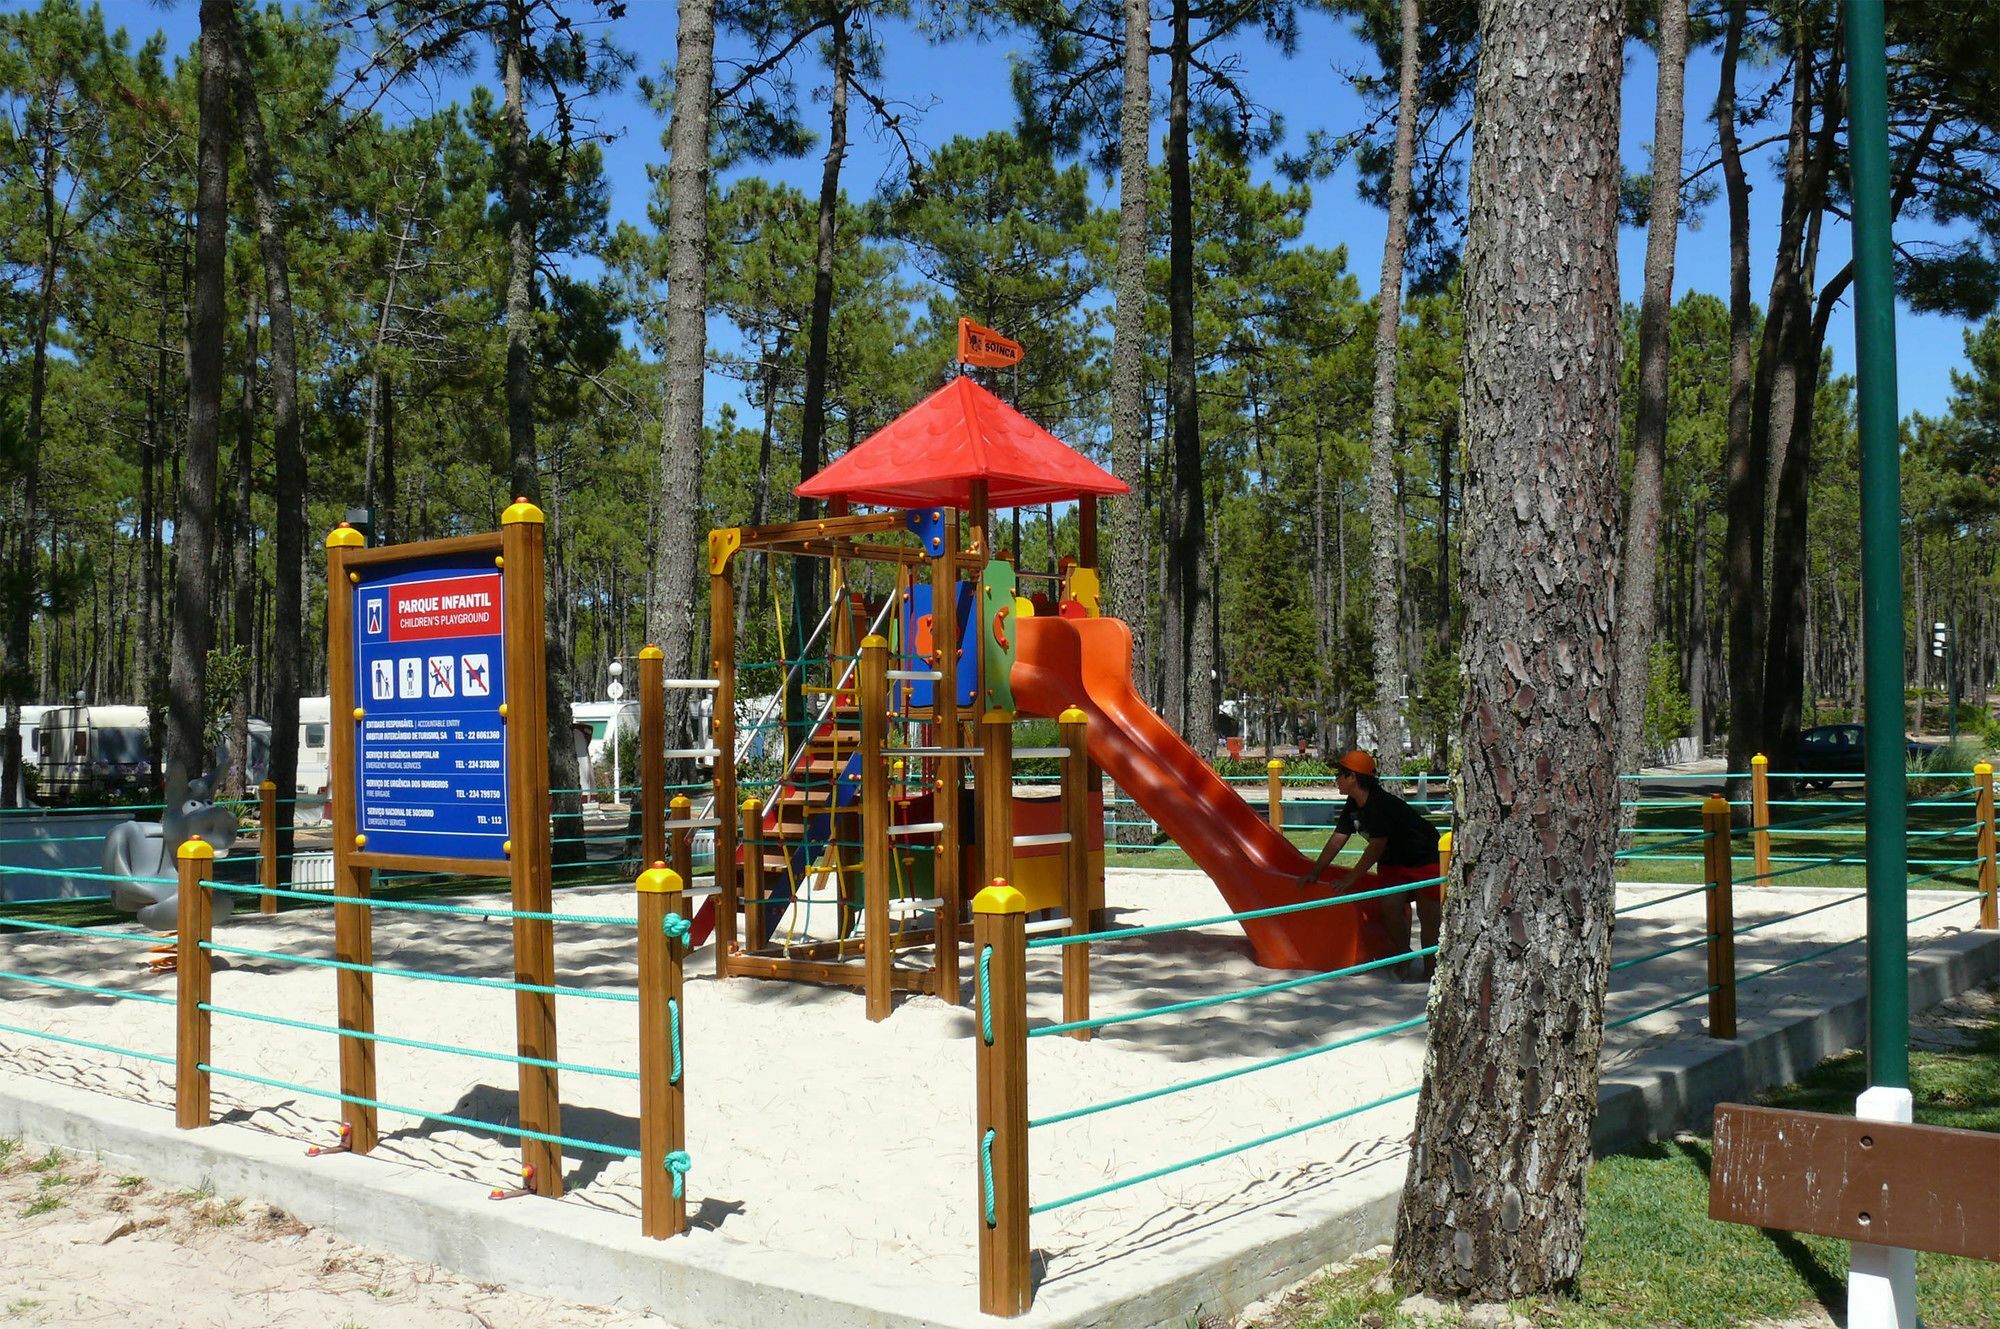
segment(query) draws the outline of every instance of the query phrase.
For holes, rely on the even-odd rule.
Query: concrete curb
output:
[[[190,1133],[174,1130],[168,1111],[16,1075],[0,1085],[0,1134],[110,1160],[169,1185],[255,1197],[351,1241],[523,1289],[590,1302],[651,1308],[682,1329],[768,1329],[782,1324],[851,1329],[987,1329],[999,1323],[977,1313],[975,1289],[852,1274],[833,1261],[761,1252],[704,1230],[668,1243],[644,1240],[634,1219],[581,1206],[488,1201],[480,1189],[411,1166],[340,1154],[309,1161],[299,1143],[226,1123]],[[1235,1312],[1391,1237],[1405,1170],[1400,1153],[1329,1184],[1230,1220],[1220,1240],[1166,1240],[1102,1266],[1044,1282],[1032,1313],[1010,1323],[1033,1329],[1158,1325]],[[1731,1044],[1681,1043],[1642,1055],[1602,1080],[1595,1146],[1604,1153],[1702,1123],[1716,1103],[1791,1081],[1820,1059],[1859,1044],[1865,1036],[1865,996],[1825,1005],[1793,997],[1757,1016],[1765,1032]],[[1968,932],[1931,941],[1910,963],[1910,1006],[1917,1012],[2000,972],[2000,934]]]

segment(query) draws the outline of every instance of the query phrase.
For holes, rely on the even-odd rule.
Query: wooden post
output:
[[[357,736],[364,715],[354,691],[353,583],[360,578],[345,567],[349,553],[366,547],[362,534],[343,523],[328,534],[327,637],[331,725],[329,789],[333,823],[334,891],[334,959],[349,967],[336,970],[337,1022],[344,1035],[338,1041],[340,1113],[349,1150],[368,1154],[379,1140],[377,1113],[371,1103],[377,1099],[373,976],[364,966],[372,966],[372,870],[349,861],[366,843],[358,828]]]
[[[1074,706],[1060,714],[1062,740],[1069,753],[1063,763],[1062,799],[1064,828],[1070,839],[1064,847],[1065,913],[1070,921],[1069,932],[1073,937],[1092,931],[1089,805],[1088,715]],[[1063,1022],[1087,1020],[1090,1012],[1090,943],[1073,943],[1062,947]],[[1091,1039],[1092,1029],[1073,1030],[1070,1035],[1082,1042]]]
[[[519,498],[501,515],[505,660],[508,700],[503,704],[510,768],[508,854],[514,911],[547,914],[552,906],[547,704],[543,645],[546,619],[544,584],[544,516],[539,508]],[[554,993],[523,990],[516,992],[517,1050],[526,1060],[518,1067],[520,1127],[547,1136],[561,1135],[559,1081],[553,1064],[558,1055]],[[552,986],[555,978],[553,926],[547,918],[515,918],[513,928],[515,980],[525,984]],[[560,1147],[548,1140],[522,1136],[523,1175],[529,1189],[547,1198],[560,1197],[563,1187]]]
[[[1282,799],[1285,766],[1282,760],[1274,757],[1267,762],[1268,821],[1272,829],[1282,832],[1284,827],[1284,813]]]
[[[1078,513],[1079,521],[1078,566],[1094,570],[1098,568],[1098,501],[1095,495],[1080,496]]]
[[[1768,758],[1760,753],[1752,757],[1752,813],[1754,869],[1757,885],[1761,887],[1769,885],[1771,868],[1770,859]]]
[[[975,1174],[981,1311],[992,1316],[1019,1316],[1032,1305],[1028,1214],[1025,971],[1025,898],[1003,880],[995,880],[973,901],[975,972],[978,986],[975,1035],[976,1103]]]
[[[201,1008],[211,1000],[212,955],[204,946],[212,937],[212,893],[203,880],[213,865],[214,849],[202,839],[189,839],[177,848],[178,879],[176,913],[178,933],[176,951],[177,994],[176,1007],[176,1126],[184,1130],[210,1125],[211,1076],[203,1067],[211,1061],[211,1014]]]
[[[1977,797],[1977,819],[1980,823],[1978,838],[1979,869],[1978,887],[1981,897],[1978,927],[1989,930],[2000,928],[2000,882],[1996,882],[1996,852],[1995,790],[1994,771],[1991,763],[1979,762],[1974,768]]]
[[[681,877],[683,884],[692,881],[692,844],[693,832],[687,825],[692,819],[692,801],[684,794],[676,794],[668,803],[668,866]]]
[[[683,957],[689,938],[684,911],[684,879],[671,869],[651,868],[637,878],[640,1095],[640,1152],[642,1231],[649,1238],[667,1238],[687,1232],[687,1215],[683,1180],[688,1165],[685,1150],[685,1071],[683,1037]]]
[[[745,950],[753,950],[763,947],[768,933],[763,876],[763,813],[758,798],[745,798],[741,808],[742,890],[746,935],[743,942]]]
[[[1706,848],[1708,884],[1706,922],[1708,937],[1709,1035],[1716,1039],[1734,1039],[1736,1031],[1736,1009],[1731,848],[1731,814],[1727,800],[1713,795],[1703,802],[1703,826],[1709,837]]]
[[[721,978],[729,976],[729,957],[739,948],[737,927],[739,896],[736,872],[736,820],[730,815],[737,798],[735,710],[736,623],[734,614],[733,545],[711,543],[711,588],[710,675],[718,684],[712,694],[710,744],[717,752],[712,772],[713,841],[713,880],[716,887],[714,933],[716,975]]]
[[[1013,874],[1013,844],[1012,787],[1013,779],[1012,736],[1013,712],[995,710],[984,712],[981,721],[982,756],[978,779],[982,868],[980,879],[991,882],[997,879],[1010,881]]]
[[[664,823],[666,819],[664,656],[658,647],[648,644],[638,652],[639,732],[639,782],[640,848],[642,869],[664,864],[666,856]]]
[[[861,642],[859,670],[861,807],[864,907],[864,948],[866,1011],[869,1021],[885,1020],[892,1012],[891,970],[894,950],[889,923],[889,899],[893,886],[886,758],[888,641],[872,633]]]
[[[960,758],[948,756],[935,761],[934,820],[941,822],[934,865],[934,884],[941,903],[935,915],[937,935],[934,964],[935,995],[950,1004],[959,1002],[958,933],[962,895],[961,866],[963,831],[960,815],[962,767]],[[941,675],[934,692],[935,741],[946,748],[957,747],[963,743],[957,700],[959,633],[956,614],[958,579],[957,548],[959,537],[956,509],[942,509],[944,551],[932,563],[934,667]]]
[[[265,893],[260,897],[259,910],[265,914],[275,914],[278,910],[278,898],[274,893],[279,887],[280,878],[279,869],[277,825],[277,786],[267,779],[259,785],[259,881]]]

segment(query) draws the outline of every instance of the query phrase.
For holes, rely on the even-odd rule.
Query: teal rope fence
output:
[[[637,994],[557,985],[541,985],[516,981],[445,974],[375,965],[367,965],[317,957],[299,956],[203,941],[200,948],[217,953],[354,972],[519,992],[532,992],[576,998],[637,1003]]]
[[[1292,914],[1330,906],[1408,893],[1423,887],[1442,884],[1445,879],[1440,877],[1422,881],[1395,885],[1366,891],[1308,900],[1300,903],[1218,915],[1188,921],[1077,934],[1060,934],[1030,938],[1026,944],[1029,950],[1108,941],[1126,940],[1223,924]]]
[[[197,1068],[210,1074],[329,1100],[344,1102],[480,1131],[488,1131],[508,1138],[537,1140],[563,1147],[621,1158],[639,1158],[639,1150],[602,1142],[508,1126],[453,1114],[433,1112],[380,1100],[275,1079],[200,1062]]]
[[[483,918],[546,921],[580,925],[633,927],[633,917],[515,910],[507,907],[478,905],[458,905],[337,895],[328,890],[308,891],[209,881],[203,881],[204,886],[230,894],[252,896],[270,895],[278,898],[303,900],[336,906],[436,914],[475,915]],[[603,885],[630,884],[608,880]]]
[[[30,1029],[8,1024],[0,1024],[0,1032],[6,1032],[41,1040],[52,1041],[118,1056],[127,1056],[154,1063],[172,1066],[177,1064],[175,1057],[142,1051],[135,1049],[77,1038],[48,1031]]]
[[[437,1043],[374,1032],[366,1032],[201,1002],[199,1009],[220,1016],[333,1036],[514,1065],[527,1065],[606,1078],[638,1080],[636,1072],[581,1063],[574,1063]]]
[[[145,992],[108,988],[102,986],[10,971],[0,970],[0,980],[10,980],[114,999],[170,1006],[175,1004],[175,998]]]

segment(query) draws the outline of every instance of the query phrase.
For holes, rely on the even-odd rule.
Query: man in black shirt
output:
[[[1391,940],[1392,954],[1409,951],[1411,905],[1414,899],[1424,949],[1437,946],[1442,914],[1442,891],[1437,829],[1404,801],[1379,786],[1373,757],[1356,750],[1338,760],[1335,786],[1347,797],[1332,834],[1313,866],[1297,880],[1301,889],[1310,886],[1327,868],[1357,831],[1367,840],[1361,860],[1329,882],[1338,895],[1409,883],[1432,882],[1409,893],[1388,895],[1362,902],[1364,909],[1382,922]],[[1405,980],[1422,981],[1435,972],[1435,955],[1403,967]]]

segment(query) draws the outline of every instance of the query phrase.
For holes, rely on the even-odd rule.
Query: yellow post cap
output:
[[[1983,762],[1976,763],[1973,769],[1975,775],[1982,776],[1989,776],[1993,774],[1994,769],[1990,762]]]
[[[327,534],[325,541],[325,547],[329,548],[365,546],[366,540],[360,531],[353,528],[347,522],[342,522]]]
[[[636,890],[645,893],[667,893],[683,891],[683,881],[678,873],[666,867],[654,867],[640,874],[635,883]]]
[[[1751,759],[1752,765],[1768,765],[1768,758],[1762,753],[1754,754]]]
[[[1088,723],[1088,714],[1078,707],[1072,706],[1065,709],[1059,717],[1059,724],[1071,724]]]
[[[541,509],[523,497],[517,496],[514,502],[503,511],[500,522],[503,526],[515,524],[544,524],[545,517]]]
[[[741,806],[741,810],[753,812],[760,810],[761,806],[759,799],[753,796],[745,798]]]
[[[1282,759],[1273,757],[1267,763],[1267,770],[1282,772],[1285,768],[1285,764]]]
[[[1004,724],[1011,725],[1014,721],[1014,711],[995,709],[984,712],[980,721],[985,724]]]
[[[176,857],[181,860],[209,860],[215,857],[215,850],[207,841],[197,838],[190,838],[179,845],[176,852]]]
[[[1439,835],[1438,848],[1440,854],[1446,854],[1451,852],[1453,847],[1453,831],[1445,830]]]
[[[654,645],[649,644],[641,648],[637,655],[640,660],[664,660],[664,654],[662,649]]]
[[[1704,814],[1721,811],[1727,813],[1729,806],[1728,800],[1720,795],[1713,794],[1706,797],[1702,805]]]
[[[259,790],[270,790],[275,791],[277,787],[275,782],[268,780],[260,781]]]
[[[685,808],[691,806],[691,800],[684,794],[676,794],[670,801],[670,808]]]
[[[878,634],[871,633],[863,639],[860,644],[863,649],[874,648],[886,648],[889,644],[886,638]]]
[[[1025,914],[1028,909],[1026,897],[1003,878],[995,878],[992,884],[978,892],[973,902],[973,913],[978,914]]]

